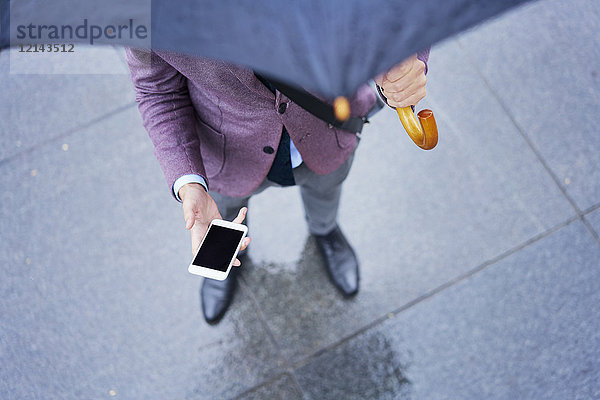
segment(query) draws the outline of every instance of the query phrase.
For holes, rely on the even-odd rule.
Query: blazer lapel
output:
[[[224,64],[235,77],[250,90],[261,96],[266,97],[270,99],[274,99],[274,94],[255,76],[253,70],[243,67],[231,64]]]

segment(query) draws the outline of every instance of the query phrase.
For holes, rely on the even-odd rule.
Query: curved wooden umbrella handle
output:
[[[395,108],[403,125],[408,134],[416,145],[425,150],[433,149],[437,145],[438,139],[438,135],[436,122],[432,111],[428,109],[424,109],[418,113],[418,122],[411,107],[404,107],[402,108]]]

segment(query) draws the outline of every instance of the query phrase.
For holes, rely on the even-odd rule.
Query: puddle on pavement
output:
[[[329,399],[410,399],[412,395],[412,384],[407,376],[411,355],[407,353],[402,354],[394,343],[381,332],[373,331],[357,337],[337,348],[327,351],[296,371],[297,378],[303,390],[309,394],[308,398]]]

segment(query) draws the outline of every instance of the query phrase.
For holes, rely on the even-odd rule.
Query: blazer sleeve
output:
[[[173,196],[173,184],[181,176],[191,174],[200,175],[208,183],[200,151],[200,144],[196,129],[196,113],[191,101],[188,90],[187,79],[179,72],[154,52],[148,50],[126,49],[127,60],[136,94],[136,99],[143,123],[154,145],[156,157],[160,164]]]
[[[425,74],[427,74],[428,70],[428,62],[430,51],[430,47],[427,47],[427,48],[417,53],[417,58],[422,61],[425,65]]]

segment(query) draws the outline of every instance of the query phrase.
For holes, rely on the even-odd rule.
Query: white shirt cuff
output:
[[[173,185],[173,192],[176,198],[179,202],[183,202],[182,201],[179,196],[179,191],[185,184],[192,183],[199,183],[208,191],[207,185],[205,180],[202,176],[194,174],[187,174],[189,175],[184,175],[177,179]]]
[[[374,80],[370,80],[368,85],[372,88],[376,95],[376,102],[375,104],[369,112],[366,118],[370,118],[387,105],[387,99],[383,96],[378,87],[378,86]]]

